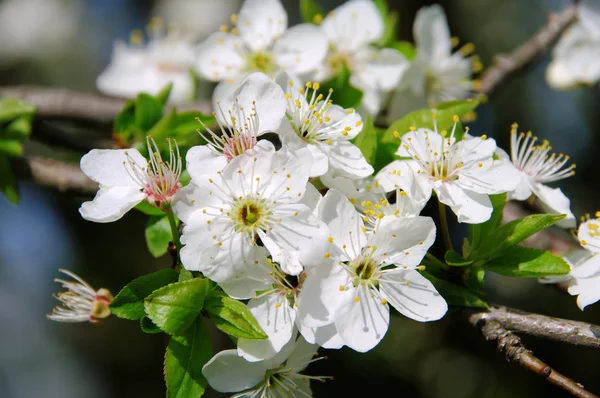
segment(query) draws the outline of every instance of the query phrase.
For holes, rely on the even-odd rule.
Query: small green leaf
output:
[[[324,14],[323,10],[318,3],[314,0],[301,0],[299,5],[300,9],[300,14],[303,21],[307,23],[319,23]]]
[[[200,316],[186,331],[183,336],[172,336],[165,354],[164,369],[167,392],[167,398],[197,398],[203,395],[207,382],[202,373],[202,367],[212,358],[212,349],[209,332],[202,318]]]
[[[146,93],[140,93],[135,102],[134,116],[135,124],[142,132],[147,132],[163,117],[162,105],[157,99]]]
[[[169,83],[156,95],[156,99],[161,105],[163,107],[165,106],[167,102],[172,89],[173,83]]]
[[[15,205],[19,203],[19,192],[17,182],[12,170],[9,159],[7,157],[0,154],[0,191],[9,201]]]
[[[204,129],[202,123],[208,127],[213,126],[216,122],[216,117],[211,114],[205,114],[201,112],[193,111],[185,111],[177,114],[176,120],[174,121],[172,131],[172,137],[176,139],[180,147],[185,147],[205,143],[201,136],[199,135],[198,130],[203,131]],[[202,122],[201,124],[198,120]]]
[[[110,304],[110,308],[113,314],[120,318],[132,320],[138,320],[142,318],[146,315],[144,307],[144,299],[154,291],[178,280],[179,273],[171,269],[166,269],[155,272],[136,278],[125,286],[117,295]]]
[[[32,116],[28,115],[24,115],[16,118],[8,123],[3,129],[0,133],[0,139],[17,140],[15,141],[23,142],[29,137],[31,133],[32,123]]]
[[[422,272],[423,276],[430,280],[436,288],[438,292],[442,295],[449,305],[467,307],[488,308],[488,305],[479,297],[468,289],[445,280],[437,278],[426,272]]]
[[[158,216],[165,215],[165,212],[159,208],[155,207],[144,201],[142,201],[137,206],[136,204],[135,209],[140,211],[145,214],[153,216]]]
[[[0,154],[3,154],[9,157],[18,157],[22,155],[23,151],[23,146],[22,142],[14,140],[6,140],[0,139]]]
[[[473,290],[477,291],[483,288],[484,284],[485,270],[481,267],[469,267],[464,270],[463,279],[467,287]]]
[[[565,217],[564,213],[560,215],[550,214],[533,214],[520,219],[514,220],[498,228],[492,233],[482,238],[481,244],[477,247],[472,249],[470,259],[487,261],[492,260],[501,256],[505,250],[519,243],[530,236],[542,230],[551,226]]]
[[[414,59],[416,55],[416,50],[413,44],[407,41],[394,41],[388,46],[397,50],[401,53],[410,61]]]
[[[191,271],[185,270],[186,269],[181,269],[179,275],[178,282],[181,282],[193,279],[194,277]]]
[[[162,330],[152,322],[152,320],[147,316],[145,316],[141,318],[140,323],[140,327],[143,332],[149,334],[155,334],[162,333]]]
[[[172,135],[172,125],[176,118],[176,111],[173,107],[170,112],[165,116],[160,119],[148,130],[147,135],[151,136],[155,141],[159,147],[162,147],[166,138],[170,138]]]
[[[151,254],[155,257],[159,257],[167,253],[169,242],[173,240],[169,221],[167,216],[163,214],[162,216],[151,216],[148,220],[145,230],[145,235],[147,246]]]
[[[215,290],[207,297],[204,308],[208,314],[209,319],[213,321],[216,327],[229,335],[239,338],[254,339],[265,339],[268,337],[264,332],[246,305],[227,296],[221,290]]]
[[[377,150],[378,132],[373,123],[371,116],[369,115],[364,123],[362,131],[358,135],[353,141],[353,142],[361,151],[366,160],[369,164],[373,164],[375,159]]]
[[[193,323],[195,318],[199,315],[203,307],[204,301],[209,289],[209,280],[202,278],[196,278],[187,281],[174,283],[163,287],[155,291],[145,299],[145,308],[146,312],[153,322],[164,331],[173,335],[181,335]]]
[[[502,252],[501,256],[492,261],[484,263],[484,267],[489,270],[503,275],[516,277],[533,278],[538,278],[548,276],[556,276],[565,275],[570,272],[570,267],[563,259],[547,251],[537,249],[514,246]]]
[[[450,250],[445,253],[445,257],[444,258],[447,265],[459,267],[467,266],[473,263],[473,260],[469,261],[464,259],[460,254],[452,250]]]
[[[469,251],[471,251],[479,246],[482,240],[489,235],[499,227],[501,223],[504,209],[507,199],[507,193],[502,193],[504,194],[489,195],[493,208],[492,214],[489,220],[480,224],[469,224]],[[463,253],[464,256],[468,257],[470,253]]]
[[[37,109],[34,106],[22,100],[8,98],[0,99],[0,123],[7,122],[22,116],[29,115],[33,115]]]

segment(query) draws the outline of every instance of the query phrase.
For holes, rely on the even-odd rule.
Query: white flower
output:
[[[181,241],[185,245],[181,251],[181,258],[186,269],[199,270],[216,282],[223,282],[233,278],[255,260],[253,253],[262,243],[285,273],[296,275],[302,271],[303,265],[315,263],[322,258],[328,234],[327,227],[316,219],[310,208],[300,202],[305,194],[312,157],[307,148],[291,152],[285,149],[275,152],[273,145],[267,144],[264,151],[249,150],[234,159],[221,171],[196,179],[178,193],[173,207],[176,215],[186,224]]]
[[[142,44],[143,36],[140,31],[133,31],[130,46],[122,42],[115,42],[111,63],[107,67],[98,77],[96,83],[99,90],[105,94],[129,98],[135,97],[141,92],[157,95],[169,83],[173,84],[169,98],[171,102],[181,103],[193,100],[194,90],[194,83],[190,70],[195,58],[194,49],[190,41],[182,36],[180,32],[171,32],[167,35],[163,32],[161,22],[156,19],[151,23],[150,40],[146,45]]]
[[[566,30],[555,47],[552,54],[553,58],[546,71],[546,78],[549,85],[555,89],[568,89],[580,84],[594,84],[600,80],[600,3],[596,0],[582,0],[578,6],[578,21]]]
[[[81,169],[86,175],[99,184],[99,190],[94,200],[83,203],[79,210],[83,218],[87,220],[102,223],[115,221],[121,218],[125,213],[138,204],[145,200],[150,204],[168,212],[171,200],[180,187],[179,179],[182,169],[182,163],[177,144],[174,140],[175,149],[172,148],[172,141],[168,139],[170,158],[166,164],[162,159],[155,141],[148,137],[147,144],[150,161],[146,160],[136,149],[116,150],[104,150],[94,149],[82,157],[80,164]]]
[[[455,124],[450,135],[445,132],[437,133],[437,124],[434,131],[423,128],[409,131],[401,137],[401,144],[396,154],[403,157],[409,157],[413,160],[393,162],[380,171],[377,178],[382,186],[390,188],[401,188],[412,198],[420,202],[429,198],[434,190],[439,201],[449,206],[458,217],[458,221],[475,224],[487,221],[491,215],[493,208],[488,195],[506,192],[514,190],[518,183],[519,173],[509,161],[494,160],[493,156],[497,146],[494,140],[485,136],[473,137],[465,133],[461,141],[456,141],[454,135],[459,117],[455,117]]]
[[[473,69],[472,64],[479,68],[479,63],[476,58],[470,59],[465,57],[473,51],[473,44],[467,44],[462,47],[459,52],[452,53],[452,40],[444,11],[439,5],[420,8],[414,22],[413,33],[416,44],[416,55],[401,80],[399,89],[393,97],[390,107],[390,120],[395,120],[416,109],[432,107],[441,102],[468,98],[473,91],[474,83],[471,78]]]
[[[394,89],[408,65],[408,61],[399,51],[389,48],[379,50],[369,45],[380,38],[384,31],[384,22],[379,11],[373,2],[369,0],[352,0],[334,9],[323,21],[321,27],[329,42],[329,51],[325,63],[325,67],[317,71],[314,79],[320,81],[326,80],[338,74],[345,65],[351,73],[350,83],[363,91],[362,105],[368,113],[376,114],[381,107],[384,94]]]
[[[307,343],[303,338],[299,337],[290,341],[275,358],[260,362],[249,362],[238,356],[236,350],[225,350],[218,353],[203,367],[202,372],[211,387],[220,392],[241,392],[233,397],[275,398],[280,397],[313,397],[310,388],[310,380],[326,381],[330,377],[310,376],[301,373],[310,363],[326,357],[313,358],[319,346]]]
[[[574,228],[577,220],[570,210],[570,201],[559,188],[549,188],[545,184],[566,178],[574,174],[575,164],[564,167],[570,158],[562,154],[549,153],[553,149],[546,139],[540,145],[536,145],[538,140],[530,131],[526,134],[517,132],[518,125],[513,124],[511,132],[511,151],[510,158],[520,173],[519,184],[513,192],[509,192],[509,199],[524,201],[534,195],[539,199],[542,207],[546,212],[556,214],[564,214],[568,216],[556,224],[564,228]],[[501,157],[505,155],[500,153]]]
[[[220,129],[220,134],[214,132],[207,126],[203,124],[208,133],[201,134],[208,144],[191,148],[186,155],[187,169],[192,178],[197,178],[223,169],[227,163],[237,156],[244,153],[258,145],[262,148],[266,143],[258,143],[258,137],[265,133],[275,131],[279,126],[285,114],[285,100],[283,91],[279,85],[262,73],[253,73],[244,80],[234,94],[234,100],[229,109],[224,109],[218,99],[216,104],[217,110],[214,114]]]
[[[373,173],[373,168],[366,161],[360,149],[349,141],[354,138],[360,133],[363,127],[361,116],[353,109],[345,109],[330,102],[331,90],[325,99],[318,91],[320,87],[319,83],[306,82],[306,87],[296,88],[290,80],[285,97],[287,101],[287,117],[282,123],[279,133],[283,144],[295,149],[300,148],[308,148],[312,154],[314,159],[310,172],[311,177],[321,176],[329,171],[350,178],[360,178],[365,177]]]
[[[578,238],[583,249],[570,252],[564,258],[570,266],[571,270],[569,274],[564,276],[558,277],[542,278],[539,282],[546,283],[556,283],[562,287],[566,287],[571,295],[577,295],[577,304],[582,311],[587,306],[600,300],[600,212],[596,212],[596,219],[589,219],[581,224],[578,231]]]
[[[344,344],[360,352],[365,352],[373,348],[385,335],[389,322],[389,304],[404,315],[419,321],[432,321],[441,318],[447,310],[447,304],[431,283],[418,272],[420,262],[435,239],[435,226],[430,217],[405,217],[387,216],[380,219],[372,232],[368,233],[360,216],[349,201],[341,193],[331,189],[319,204],[319,215],[330,228],[330,252],[325,254],[336,260],[334,270],[321,279],[305,280],[302,293],[311,292],[301,297],[300,306],[328,308],[333,313],[336,330]],[[322,326],[318,320],[314,320],[314,326]],[[309,319],[304,319],[304,324],[310,326]]]
[[[69,290],[54,296],[62,303],[63,306],[54,308],[52,314],[47,316],[51,320],[70,323],[83,322],[98,323],[107,318],[111,315],[109,305],[113,298],[112,294],[106,289],[102,288],[97,291],[93,288],[77,275],[67,270],[59,269],[59,271],[74,279],[75,282],[56,278],[54,281],[62,284],[62,287]]]
[[[196,67],[201,77],[209,80],[221,82],[215,90],[213,97],[228,97],[244,77],[253,72],[262,72],[272,77],[282,71],[294,75],[304,74],[313,70],[321,64],[327,52],[327,41],[318,27],[310,24],[301,24],[288,29],[287,14],[279,0],[245,0],[239,14],[232,16],[232,22],[238,26],[230,32],[217,32],[206,39],[199,47]]]

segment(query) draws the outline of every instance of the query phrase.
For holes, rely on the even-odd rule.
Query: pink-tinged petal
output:
[[[432,283],[415,270],[406,270],[396,269],[392,271],[386,272],[380,280],[380,287],[382,296],[397,310],[404,315],[412,319],[422,322],[434,321],[443,317],[447,311],[448,306],[445,300],[437,291]]]
[[[360,286],[351,290],[352,294],[350,294],[345,298],[336,315],[335,325],[342,339],[347,346],[359,352],[367,352],[376,346],[383,338],[389,326],[389,308],[387,303],[380,298],[380,294],[375,292],[360,284]]]

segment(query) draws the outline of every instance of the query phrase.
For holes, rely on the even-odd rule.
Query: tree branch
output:
[[[489,95],[512,73],[523,68],[542,54],[549,49],[552,44],[557,40],[559,36],[571,23],[575,21],[577,14],[577,7],[575,4],[566,8],[560,12],[549,16],[547,24],[540,29],[529,39],[514,51],[508,54],[499,54],[494,57],[494,64],[483,73],[481,80],[481,85],[479,91],[480,95]]]
[[[81,170],[78,164],[73,164],[46,158],[36,157],[27,157],[15,160],[15,170],[18,176],[22,178],[30,179],[40,185],[57,189],[62,192],[70,191],[87,194],[95,194],[98,189],[98,184],[87,177]]]
[[[476,312],[469,315],[469,322],[474,326],[480,329],[482,333],[487,340],[496,341],[498,350],[505,353],[506,358],[510,362],[516,362],[528,370],[538,375],[543,377],[549,382],[561,388],[576,397],[587,398],[599,398],[586,390],[582,385],[563,375],[533,355],[533,353],[525,348],[519,337],[511,331],[506,329],[499,321]]]
[[[9,86],[0,88],[0,97],[7,97],[24,100],[37,107],[36,116],[43,118],[52,118],[85,119],[100,122],[112,122],[116,116],[125,105],[126,99],[106,96],[99,94],[82,92],[65,89],[30,86]],[[177,105],[177,110],[186,111],[194,110],[206,113],[212,112],[211,104],[207,102],[198,102],[189,104]]]

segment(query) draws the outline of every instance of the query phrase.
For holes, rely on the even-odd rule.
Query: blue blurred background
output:
[[[22,203],[16,208],[0,197],[0,398],[19,398],[43,396],[49,398],[164,397],[162,367],[166,336],[143,334],[136,323],[111,319],[98,328],[88,324],[60,325],[45,319],[55,303],[50,295],[60,287],[52,282],[59,267],[75,271],[96,287],[107,287],[114,293],[134,277],[170,266],[168,258],[155,259],[146,251],[143,231],[147,216],[132,211],[116,224],[94,224],[81,219],[76,209],[87,198],[46,190],[25,182],[21,184]],[[143,28],[151,16],[160,15],[168,21],[191,27],[204,37],[219,28],[240,5],[240,0],[0,0],[0,85],[31,84],[95,91],[95,78],[108,62],[115,39],[127,40],[132,29]],[[366,356],[347,350],[328,352],[329,359],[310,368],[310,373],[335,376],[335,381],[312,386],[317,397],[405,396],[426,398],[567,396],[538,377],[510,364],[457,313],[432,324],[420,324],[395,315],[384,342]],[[550,140],[555,150],[569,155],[577,164],[577,175],[561,183],[577,216],[600,209],[600,164],[596,159],[600,130],[600,91],[597,86],[566,92],[553,91],[546,85],[544,74],[549,58],[546,54],[536,65],[516,74],[478,110],[478,119],[470,126],[475,134],[489,134],[507,149],[510,124],[517,121],[523,129]],[[490,64],[493,54],[511,51],[544,24],[550,11],[567,6],[568,0],[449,0],[440,2],[447,13],[452,34],[467,42],[473,42],[485,66]],[[600,323],[600,303],[580,312],[571,296],[532,280],[519,280],[490,275],[486,281],[489,301],[545,314]],[[600,353],[589,349],[558,344],[525,337],[526,345],[549,364],[596,392],[600,392],[598,373]],[[417,8],[434,2],[404,0],[388,2],[400,13],[400,39],[412,40],[412,24]],[[28,153],[65,154],[64,148],[31,143]],[[297,1],[283,0],[292,24],[299,22]],[[342,1],[319,1],[327,11]],[[67,155],[75,161],[81,153]],[[222,348],[227,343],[220,339],[217,344]]]

